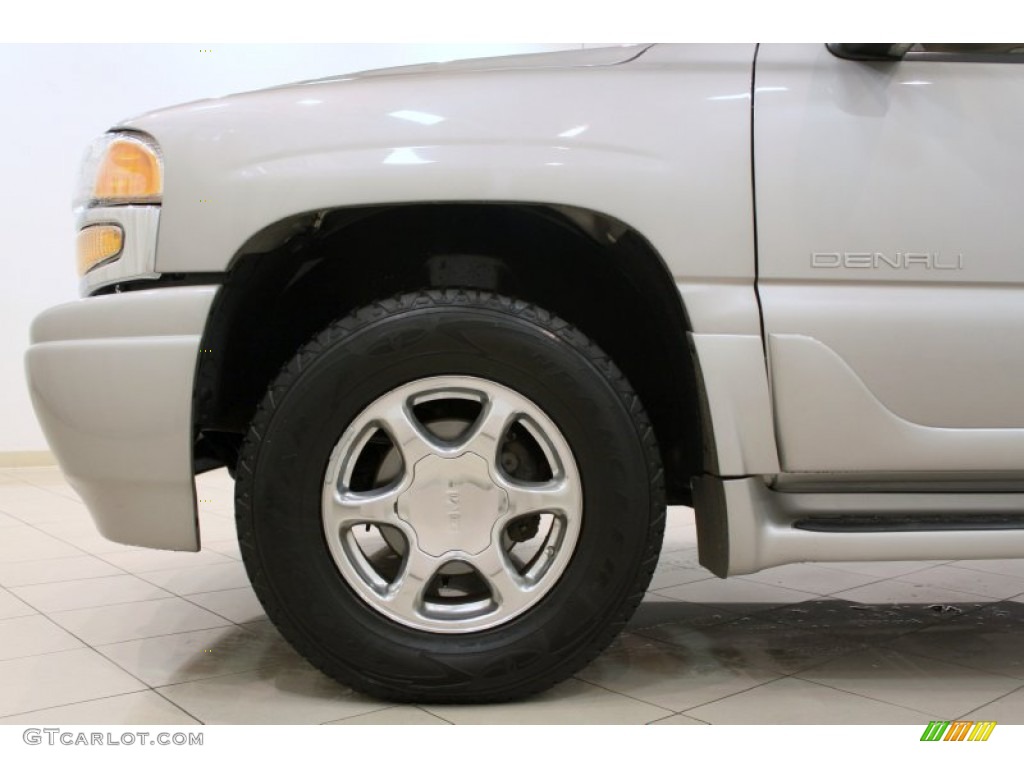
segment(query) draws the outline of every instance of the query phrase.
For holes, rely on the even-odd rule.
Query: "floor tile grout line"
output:
[[[129,695],[151,691],[156,692],[152,688],[147,686],[145,690],[132,691],[73,701],[62,704],[21,711],[0,716],[0,719],[6,719],[43,712],[49,710],[107,700]],[[159,725],[163,723],[150,723],[147,725]],[[193,715],[186,712],[184,713],[195,719]],[[9,723],[9,725],[17,725],[17,723]]]
[[[393,707],[384,707],[384,708],[360,714],[353,715],[333,720],[321,721],[315,724],[318,726],[347,725],[346,721],[366,715],[378,714],[378,713],[383,712]]]
[[[996,671],[989,668],[976,667],[965,664],[959,661],[950,660],[949,658],[931,654],[922,650],[905,651],[892,647],[893,644],[924,629],[917,629],[911,632],[884,642],[878,648],[892,651],[896,653],[918,657],[960,668],[969,672],[990,674],[1020,681],[1024,687],[1024,678]],[[930,629],[940,625],[933,625]],[[1020,673],[1024,676],[1024,670]]]
[[[19,478],[20,482],[42,491],[51,493],[64,499],[74,501],[80,504],[84,507],[85,505],[82,499],[66,481],[61,481],[71,490],[72,496],[58,492],[27,479]],[[62,479],[65,476],[58,470]]]
[[[41,613],[48,615],[55,615],[80,611],[95,610],[150,602],[165,601],[179,596],[169,592],[165,597],[157,596],[134,600],[124,600],[116,602],[99,604],[100,605],[89,605],[71,608],[62,608],[54,610],[37,609]]]
[[[31,611],[38,613],[42,613],[33,606],[5,587],[0,586],[0,593],[6,593],[8,597],[23,605]],[[11,616],[10,618],[21,618],[21,616]],[[24,614],[28,616],[32,614]]]
[[[148,574],[163,573],[170,571],[189,571],[193,569],[231,565],[236,566],[241,565],[240,561],[233,561],[226,563],[217,563],[195,566],[188,566],[180,568],[163,569],[159,571],[147,571],[141,574],[132,574],[147,583],[158,587],[166,591],[170,591],[177,596],[184,596],[180,593],[174,592],[166,587],[151,580],[145,577]],[[188,593],[191,594],[204,594],[209,592],[226,591],[233,589],[238,589],[242,587],[230,587],[222,590],[206,590],[206,592]]]
[[[645,630],[650,631],[666,625],[675,624],[680,624],[685,627],[687,631],[699,631],[736,623],[742,620],[753,619],[761,619],[785,627],[792,627],[775,619],[763,617],[763,612],[747,613],[736,613],[723,609],[716,605],[714,609],[730,615],[722,621],[716,621],[711,623],[698,625],[688,624],[684,621],[670,622],[664,622],[646,627],[624,629],[623,632],[642,636],[646,639],[652,640],[664,644],[674,645],[678,647],[684,647],[682,645],[663,638],[644,634]],[[680,600],[683,604],[701,607],[711,607],[706,604],[688,603]],[[773,609],[764,609],[768,611]]]
[[[0,663],[3,661],[10,661],[18,659],[34,658],[59,653],[64,653],[92,647],[81,638],[72,632],[61,626],[45,613],[40,612],[34,615],[41,617],[61,631],[66,633],[80,643],[81,647],[60,650],[15,657],[8,659],[3,659]],[[27,617],[13,617],[16,618],[29,618]]]
[[[283,670],[304,668],[299,662],[304,660],[285,662],[259,664],[250,668],[228,671],[224,671],[189,679],[162,683],[157,686],[146,682],[133,673],[114,659],[107,656],[98,649],[105,646],[99,646],[91,648],[113,664],[141,682],[151,690],[158,693],[163,689],[195,683],[199,683],[226,677],[254,672],[258,672],[270,669]]]
[[[918,561],[910,560],[908,561],[849,561],[866,565],[872,563],[912,562],[917,563],[927,563],[918,568],[901,575],[909,575],[918,573],[938,567],[942,565],[946,565],[957,561],[942,561],[938,562],[930,561]],[[876,576],[878,574],[864,574],[860,571],[845,569],[837,567],[833,561],[814,561],[812,564],[831,570],[838,571],[843,573]],[[887,580],[897,578],[897,576],[881,576],[880,580]]]
[[[258,631],[247,628],[244,623],[239,623],[224,619],[224,620],[230,623],[209,627],[205,627],[147,636],[94,644],[86,644],[90,647],[102,653],[99,649],[107,647],[162,638],[173,637],[198,632],[212,631],[238,628],[244,631],[248,635],[257,635]],[[217,616],[217,618],[223,619],[223,617]]]
[[[974,566],[964,565],[965,562],[975,562],[977,561],[965,560],[963,561],[951,561],[946,564],[951,567],[972,572],[973,573],[983,574],[998,577],[1004,577],[1024,582],[1024,575],[1007,574],[996,571],[980,569]],[[993,560],[1013,560],[1020,562],[1020,558],[994,558]]]
[[[1013,597],[1002,597],[994,595],[988,595],[975,592],[971,592],[950,587],[940,587],[943,589],[953,592],[963,594],[970,597],[981,598],[992,601],[993,600],[997,601],[1011,599]],[[913,586],[919,586],[909,582],[905,581],[899,576],[889,580],[904,584],[909,584]]]
[[[843,588],[820,594],[821,598],[835,597],[841,593],[869,587],[883,583],[896,581],[902,584],[912,583],[902,580],[906,577],[949,564],[954,561],[941,563],[927,566],[919,570],[897,576],[881,577],[870,575],[872,580],[858,586]],[[973,597],[984,597],[990,600],[1007,599],[975,593],[965,592],[951,588],[946,589]],[[766,583],[755,579],[747,578],[748,574],[736,577],[762,584]],[[832,568],[831,570],[843,573],[853,574],[855,572]],[[808,563],[826,568],[822,563]],[[796,589],[789,587],[782,587],[778,585],[769,585],[787,589]],[[850,599],[849,602],[857,602]],[[861,574],[868,577],[868,574]],[[847,598],[838,598],[845,600]]]
[[[742,690],[727,694],[721,696],[681,710],[676,711],[675,714],[679,714],[700,719],[686,713],[698,708],[723,701],[738,695],[749,693],[749,692],[786,678],[791,676],[777,673],[778,677],[760,682]],[[715,724],[707,721],[711,725]]]
[[[37,584],[19,584],[13,587],[6,587],[7,590],[14,590],[31,589],[35,587],[53,587],[63,584],[80,584],[84,582],[93,582],[103,579],[122,579],[126,577],[132,577],[149,587],[153,587],[168,593],[168,597],[175,597],[176,593],[172,592],[166,588],[142,578],[136,573],[131,573],[124,571],[120,573],[106,573],[102,575],[93,575],[93,577],[84,577],[77,579],[65,579],[55,582],[41,582]],[[100,608],[106,605],[122,605],[119,603],[104,603],[100,605],[87,605],[86,608]],[[122,602],[141,602],[145,600],[160,599],[165,598],[144,598],[144,600],[127,600]],[[58,610],[77,610],[77,608],[61,608]]]
[[[161,633],[139,637],[133,637],[111,642],[97,643],[90,643],[82,640],[88,647],[94,650],[105,646],[164,637],[168,637],[200,631],[216,629],[222,629],[232,625],[237,626],[241,626],[219,616],[220,615],[213,614],[217,618],[229,622],[226,624],[222,624],[209,627],[201,627],[165,633]],[[56,622],[58,626],[72,634],[75,634]]]
[[[401,704],[389,703],[381,701],[381,707],[370,711],[345,717],[319,722],[318,725],[337,724],[343,723],[348,720],[382,712],[402,706]]]
[[[164,683],[157,686],[152,686],[147,684],[149,688],[159,693],[166,689],[174,688],[255,672],[261,672],[266,670],[314,672],[320,675],[325,675],[304,659],[299,658],[293,661],[262,665],[246,669],[214,674],[207,676],[193,679]],[[350,693],[360,693],[330,678],[326,678]],[[381,700],[383,706],[388,705]]]
[[[98,576],[90,576],[78,577],[53,581],[28,583],[9,586],[0,584],[4,588],[8,590],[30,587],[46,586],[56,584],[75,583],[89,581],[98,579],[119,577],[125,575],[136,575],[122,570],[121,573],[113,574],[106,574]],[[22,562],[53,562],[57,560],[68,559],[75,559],[79,557],[78,555],[65,558],[58,558],[28,561]],[[101,562],[114,568],[118,567],[100,560]],[[93,558],[99,560],[99,558]]]
[[[596,682],[580,677],[578,672],[569,678],[604,691],[611,694],[629,699],[648,706],[652,706],[670,713],[676,713],[674,709],[640,698],[635,695],[614,690],[601,683]]]
[[[871,580],[856,587],[851,587],[842,589],[838,589],[821,595],[820,597],[825,598],[833,597],[840,593],[868,587],[879,584],[883,582],[894,580],[894,577],[875,577],[875,575],[870,575]],[[844,573],[851,573],[844,571],[840,571]]]
[[[938,714],[927,712],[918,708],[896,703],[865,694],[849,691],[827,683],[811,680],[800,677],[798,672],[790,676],[805,683],[809,683],[850,695],[891,706],[897,707],[921,714],[925,717],[931,718],[940,717]]]
[[[983,708],[990,706],[1003,699],[1014,694],[1019,693],[1024,689],[1024,682],[1023,680],[1021,686],[997,697],[986,703],[973,708],[958,716],[957,719],[966,719],[966,717]]]
[[[683,716],[696,721],[699,723],[706,725],[713,725],[706,721],[691,716],[685,715],[677,712],[673,714],[659,719],[657,720],[649,721],[644,725],[655,725],[665,720],[671,719],[673,717]]]
[[[29,525],[34,530],[38,533],[49,536],[54,539],[54,541],[77,549],[80,554],[64,555],[56,557],[49,557],[31,558],[24,560],[17,560],[0,562],[0,566],[7,565],[13,566],[28,563],[44,562],[64,560],[80,557],[84,555],[99,559],[103,562],[108,562],[101,559],[98,554],[88,552],[73,544],[54,537],[46,532]],[[112,563],[107,563],[115,567]]]
[[[850,588],[837,590],[821,596],[827,598],[835,598],[849,602],[860,602],[837,596],[845,592],[869,587],[880,584],[884,582],[897,582],[901,584],[908,584],[913,585],[911,582],[903,581],[903,577],[887,577],[878,579],[859,586]],[[989,595],[982,595],[978,593],[965,592],[951,588],[943,587],[949,591],[959,593],[951,596],[955,597],[961,595],[977,599],[982,598],[988,601],[1001,601],[1012,598],[1001,598]],[[931,566],[932,569],[940,566]],[[921,571],[916,571],[913,573],[921,573]],[[899,603],[890,603],[894,605]]]
[[[87,643],[84,639],[74,632],[62,626],[49,615],[45,613],[41,613],[47,620],[55,626],[73,637],[80,642],[83,646],[99,653],[91,644]]]
[[[61,501],[73,503],[84,507],[85,503],[81,496],[62,477],[58,482],[33,480],[20,478],[13,482],[6,482],[0,477],[0,496],[15,497],[20,494],[24,497],[38,494],[55,497]],[[24,498],[15,498],[14,501],[23,501]]]
[[[261,617],[257,617],[257,619],[249,619],[245,622],[236,622],[235,620],[216,612],[212,609],[204,606],[189,599],[189,597],[197,596],[194,593],[193,595],[183,596],[178,596],[182,599],[203,610],[239,626],[243,623],[248,623],[263,618],[270,618],[265,614]],[[212,594],[210,593],[195,593],[198,594]],[[233,591],[231,590],[218,590],[221,591]]]
[[[80,502],[76,502],[65,497],[58,497],[70,504],[76,504],[81,507],[81,511],[77,510],[73,512],[62,512],[57,518],[53,518],[42,521],[43,524],[50,523],[59,523],[71,519],[90,519],[87,508]],[[3,499],[3,491],[0,487],[0,512],[22,523],[32,525],[29,521],[23,519],[16,510],[24,510],[27,505],[22,502],[13,504]],[[32,504],[31,508],[46,507],[46,503],[53,500],[46,499],[41,503]]]
[[[130,553],[144,555],[152,553],[163,554],[171,554],[194,555],[200,554],[204,551],[214,554],[219,558],[224,558],[224,562],[207,562],[192,566],[177,566],[148,569],[144,571],[136,572],[125,570],[133,575],[140,576],[145,573],[151,573],[163,571],[174,570],[181,568],[194,568],[238,562],[237,560],[214,550],[205,550],[201,549],[193,552],[184,550],[168,550],[140,547],[142,548],[130,548]],[[129,552],[114,551],[105,553],[97,553],[92,556],[117,567],[125,569],[105,559],[104,555],[117,555],[128,554]]]
[[[184,707],[170,699],[159,690],[159,689],[151,687],[150,689],[159,696],[170,704],[201,725],[206,725],[207,723],[195,714],[185,709]]]
[[[844,592],[849,592],[854,590],[867,588],[888,582],[897,581],[897,577],[881,577],[856,587],[836,590],[825,595],[822,597],[836,597],[840,595]],[[838,599],[845,600],[849,602],[860,602],[846,598],[838,597]],[[899,582],[903,584],[908,582]]]
[[[907,710],[916,713],[920,711],[915,708],[908,707],[881,700],[855,693],[814,681],[798,677],[798,672],[781,674],[777,679],[766,681],[747,689],[723,696],[717,699],[676,712],[688,717],[700,719],[689,713],[694,710],[712,703],[718,703],[730,698],[744,694],[756,689],[779,681],[783,679],[789,679],[829,689],[844,694]],[[810,722],[797,725],[812,725]],[[928,713],[922,713],[923,716],[929,716]],[[751,726],[755,723],[747,723]]]
[[[222,589],[207,590],[200,592],[191,592],[186,594],[172,593],[176,596],[186,599],[189,597],[196,597],[204,595],[210,595],[245,590],[247,589],[255,594],[250,585],[247,584],[240,587],[229,587]],[[212,609],[206,608],[204,609],[210,611]],[[199,607],[205,607],[200,605]]]
[[[814,598],[828,597],[823,594],[802,589],[790,587],[784,587],[746,578],[749,574],[734,576],[724,579],[719,578],[709,572],[709,577],[693,582],[688,582],[677,586],[682,587],[714,580],[725,583],[731,580],[734,581],[741,580],[747,584],[754,584],[808,595]],[[664,587],[656,591],[660,592],[661,590],[674,589],[677,587]],[[699,602],[697,601],[685,601],[688,602]],[[807,602],[805,600],[796,602]]]
[[[691,581],[687,581],[676,584],[661,586],[652,590],[648,590],[648,593],[655,594],[662,597],[672,597],[669,595],[664,595],[660,592],[683,587],[699,584],[716,579],[713,575],[708,577]],[[674,599],[681,600],[681,598],[671,598]]]
[[[49,611],[47,615],[56,615],[78,611],[95,610],[111,607],[130,605],[138,603],[149,603],[164,602],[177,599],[188,601],[183,597],[169,592],[166,597],[158,597],[148,598],[141,600],[135,600],[127,601],[105,605],[88,606],[77,608],[71,608]],[[203,610],[210,612],[208,608]],[[201,608],[203,606],[195,606]]]
[[[822,597],[829,597],[845,591],[867,587],[887,581],[892,581],[896,577],[877,577],[876,575],[858,574],[869,578],[869,581],[855,587],[849,587],[837,589],[826,593],[815,593]],[[753,574],[746,574],[735,577],[756,583],[763,584],[770,586],[777,586],[784,589],[797,589],[795,588],[772,584],[753,578],[758,573],[762,573],[765,571],[760,571]],[[851,571],[838,571],[838,569],[829,569],[835,572],[843,573],[854,575]],[[800,563],[818,566],[821,564],[816,563]]]
[[[429,711],[426,707],[426,705],[412,705],[417,709],[433,717],[435,717],[441,720],[446,724],[455,726],[459,725],[453,721],[446,718],[434,712]]]

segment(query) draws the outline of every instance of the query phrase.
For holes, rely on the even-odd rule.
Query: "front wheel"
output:
[[[577,671],[607,645],[638,605],[656,564],[664,523],[662,473],[652,430],[636,395],[608,358],[579,331],[532,305],[485,293],[453,290],[409,294],[368,307],[329,327],[299,352],[270,388],[242,448],[237,479],[237,520],[246,568],[268,615],[299,652],[333,678],[371,694],[401,701],[472,702],[507,700],[539,691]]]

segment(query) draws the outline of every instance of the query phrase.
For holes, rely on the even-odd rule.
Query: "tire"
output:
[[[528,696],[572,675],[608,645],[638,606],[656,565],[665,523],[663,476],[654,434],[639,399],[613,363],[578,330],[534,305],[471,289],[409,293],[365,308],[331,325],[297,353],[271,385],[244,441],[237,470],[236,517],[243,558],[250,580],[269,617],[299,653],[328,675],[360,691],[395,701],[448,703],[495,702]]]

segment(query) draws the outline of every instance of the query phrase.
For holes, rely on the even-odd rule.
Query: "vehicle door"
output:
[[[990,46],[916,45],[907,52],[887,44],[861,49],[838,46],[761,45],[755,64],[754,165],[758,254],[758,279],[781,464],[786,473],[869,473],[883,480],[908,480],[940,471],[948,481],[1024,482],[1024,44]],[[851,55],[891,57],[873,61],[842,57]]]

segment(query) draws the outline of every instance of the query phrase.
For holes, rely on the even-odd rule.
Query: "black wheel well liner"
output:
[[[626,375],[648,411],[662,453],[669,503],[690,503],[690,478],[702,471],[702,440],[696,371],[686,336],[689,325],[678,290],[662,258],[641,234],[614,218],[596,212],[564,206],[514,203],[427,203],[313,211],[275,223],[251,238],[232,260],[209,316],[202,340],[193,399],[194,461],[197,472],[225,464],[233,471],[241,439],[269,383],[300,346],[334,320],[379,299],[428,287],[456,287],[489,290],[530,301],[574,324],[604,349]]]

